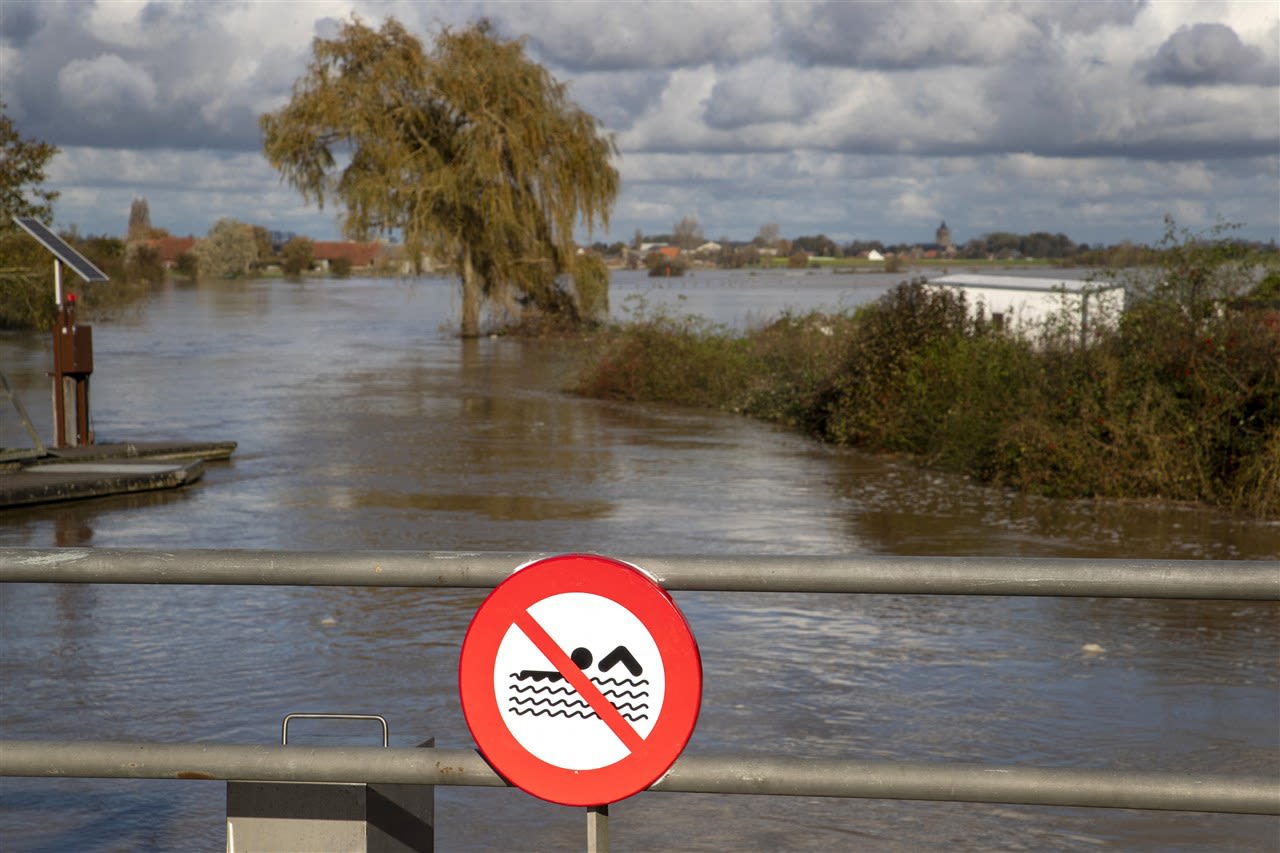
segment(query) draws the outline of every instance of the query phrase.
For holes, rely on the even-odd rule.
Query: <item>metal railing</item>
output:
[[[1280,561],[1083,560],[1068,558],[822,557],[794,556],[677,557],[657,555],[610,555],[641,567],[668,591],[688,591],[1110,597],[1223,600],[1280,600]],[[330,552],[200,549],[168,551],[113,549],[0,549],[0,582],[145,584],[492,588],[520,565],[552,554],[385,551],[334,551]]]
[[[668,590],[1030,596],[1126,597],[1280,601],[1280,561],[1192,561],[877,557],[687,557],[622,555],[618,558],[642,567]],[[899,799],[1280,815],[1280,777],[1219,776],[1214,774],[865,761],[757,756],[684,755],[650,791]],[[0,582],[412,587],[493,587],[520,565],[546,554],[351,551],[333,552],[194,550],[174,552],[97,549],[0,549]],[[8,740],[0,742],[0,776],[14,776],[395,783],[491,786],[506,785],[474,750],[304,747]]]
[[[667,792],[890,799],[1207,812],[1280,815],[1280,779],[1188,773],[1087,770],[1083,769],[773,757],[684,755],[649,790]],[[474,749],[323,747],[6,740],[0,743],[0,776],[213,780],[250,780],[272,782],[349,782],[502,787],[506,784]]]

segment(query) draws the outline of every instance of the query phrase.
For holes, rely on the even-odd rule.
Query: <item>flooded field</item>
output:
[[[231,462],[210,464],[201,482],[178,491],[0,512],[0,547],[400,549],[637,554],[885,554],[1280,560],[1280,525],[1193,507],[1033,499],[916,468],[910,462],[822,446],[782,429],[719,413],[578,399],[564,392],[580,364],[573,346],[553,341],[455,338],[458,296],[451,281],[258,281],[166,286],[136,315],[94,324],[93,426],[100,442],[166,438],[240,442]],[[1266,604],[1027,598],[677,593],[701,648],[705,680],[702,712],[688,751],[1276,775],[1280,770],[1280,606]],[[318,710],[384,714],[396,746],[433,736],[440,747],[471,747],[457,694],[458,648],[483,591],[7,585],[0,587],[0,734],[3,738],[274,743],[285,713]],[[644,793],[612,808],[610,830],[617,850],[803,849],[1274,850],[1280,832],[1277,818],[1044,808]],[[0,779],[0,848],[7,850],[222,850],[225,786],[219,783]],[[619,273],[612,289],[614,314],[669,307],[739,328],[789,309],[851,307],[879,296],[899,276],[700,273],[677,282]],[[583,845],[584,815],[508,790],[438,788],[437,839],[441,850],[577,849]],[[0,361],[46,439],[49,435],[47,336],[0,332]],[[367,743],[346,728],[315,725],[307,743]],[[0,447],[26,443],[9,411],[0,416]]]

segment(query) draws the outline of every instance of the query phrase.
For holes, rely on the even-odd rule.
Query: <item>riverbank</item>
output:
[[[1009,334],[970,314],[959,297],[916,283],[905,283],[875,304],[854,310],[785,315],[771,323],[739,332],[661,310],[603,332],[593,361],[576,386],[577,393],[600,398],[665,402],[720,409],[792,426],[823,441],[875,451],[910,454],[929,466],[1037,495],[1188,501],[1280,519],[1280,315],[1273,311],[1209,309],[1158,293],[1127,313],[1112,331],[1100,329],[1087,347],[1046,327],[1034,338]]]

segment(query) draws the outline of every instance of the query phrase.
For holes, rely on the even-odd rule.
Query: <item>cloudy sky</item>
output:
[[[123,235],[132,199],[146,197],[154,224],[177,234],[203,234],[222,215],[322,239],[338,236],[337,210],[309,207],[279,181],[262,156],[257,115],[281,107],[310,56],[311,41],[354,13],[373,26],[393,15],[427,40],[443,26],[488,17],[502,36],[525,36],[529,53],[570,86],[573,98],[617,136],[623,184],[606,239],[630,241],[635,229],[665,233],[684,215],[696,216],[708,237],[751,238],[764,223],[778,223],[783,236],[824,233],[833,238],[927,243],[943,218],[959,242],[994,230],[1063,232],[1080,242],[1155,241],[1166,213],[1196,231],[1220,221],[1242,223],[1244,236],[1265,240],[1280,238],[1280,6],[1275,0],[1123,2],[803,2],[417,2],[321,0],[226,2],[3,0],[0,4],[0,95],[20,131],[61,148],[50,169],[58,226],[77,225],[82,233]]]

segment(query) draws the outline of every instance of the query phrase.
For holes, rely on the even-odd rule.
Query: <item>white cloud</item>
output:
[[[152,109],[156,105],[157,85],[147,72],[114,54],[102,54],[92,59],[71,60],[58,74],[57,82],[60,95],[75,112],[79,121],[93,121],[102,114],[123,110],[133,113]]]
[[[154,38],[156,34],[148,32],[139,20],[149,4],[144,0],[113,0],[113,2],[91,4],[81,6],[87,31],[102,43],[122,47],[137,47],[147,43],[148,38]]]
[[[899,221],[916,220],[929,220],[943,216],[936,199],[914,187],[910,187],[899,194],[891,200],[890,215]]]

